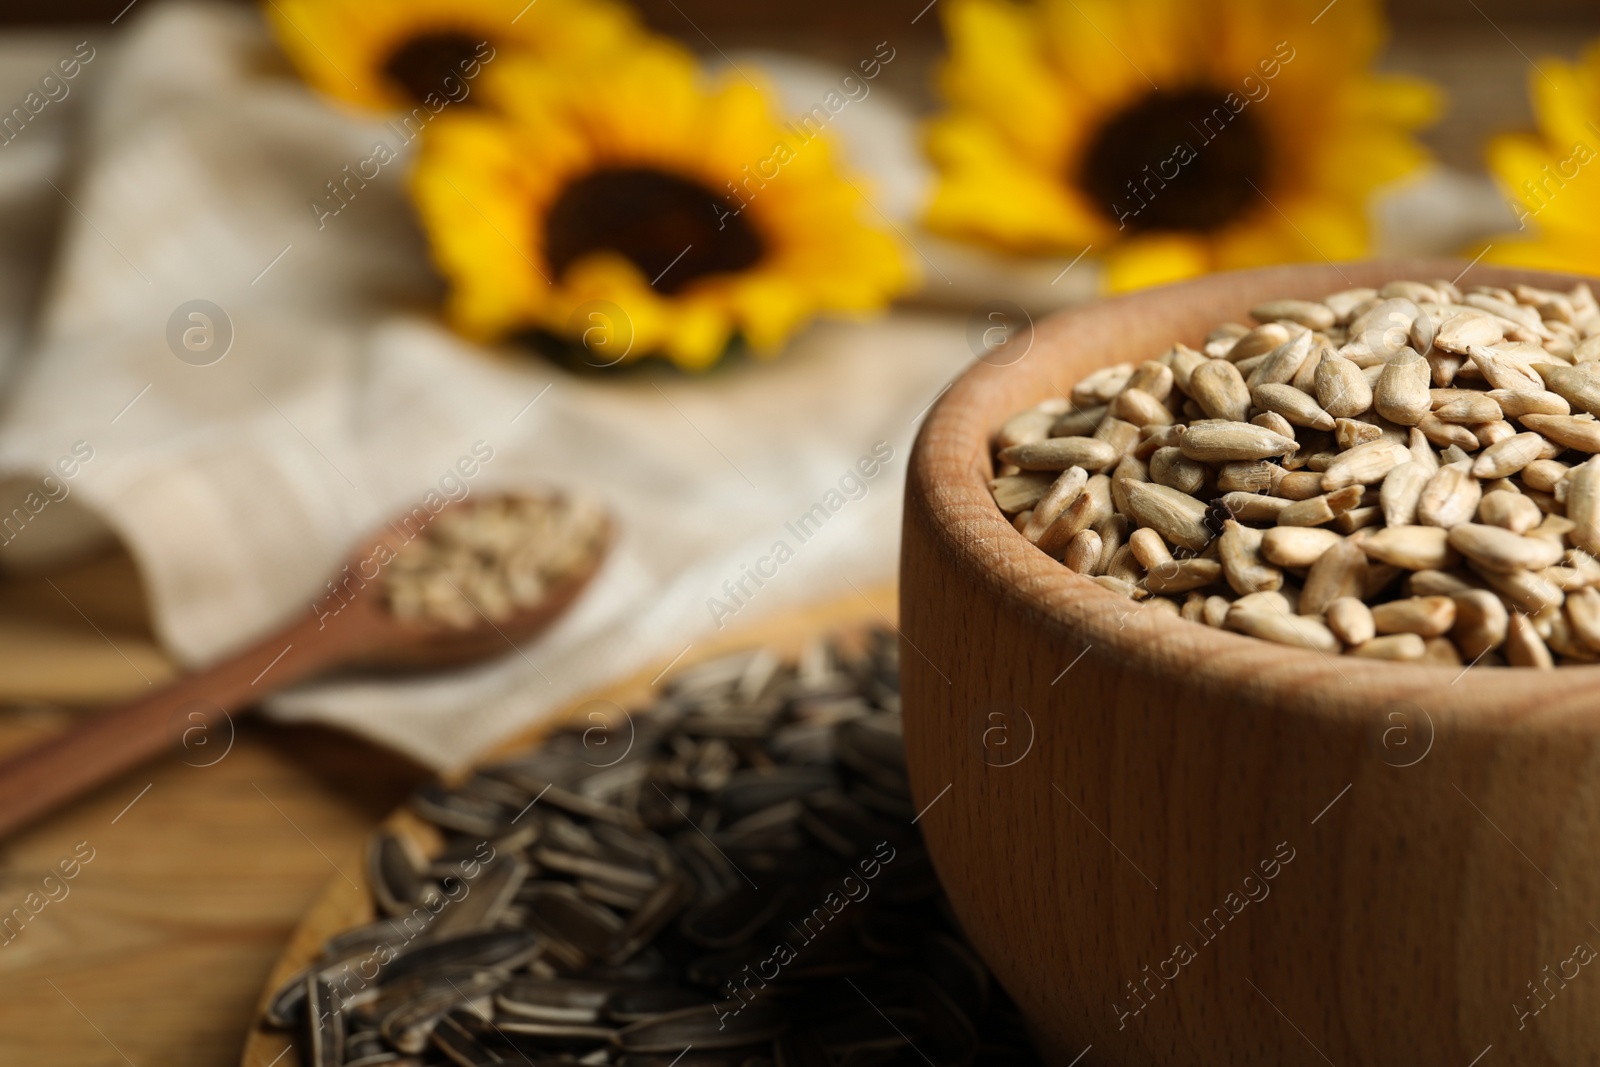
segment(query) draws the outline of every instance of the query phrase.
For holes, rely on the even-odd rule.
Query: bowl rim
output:
[[[1600,279],[1445,259],[1394,259],[1286,266],[1217,274],[1093,302],[1053,313],[1035,326],[1032,344],[1022,357],[1001,366],[976,358],[930,409],[918,433],[908,466],[906,509],[920,508],[945,560],[990,587],[1001,600],[1029,613],[1057,635],[1081,637],[1084,650],[1066,649],[1062,665],[1087,656],[1115,656],[1125,671],[1190,672],[1192,685],[1205,689],[1226,686],[1247,702],[1345,719],[1387,708],[1447,711],[1456,723],[1501,728],[1541,716],[1541,721],[1600,727],[1600,665],[1484,669],[1368,660],[1282,645],[1143,609],[1069,569],[1024,539],[995,504],[987,483],[993,475],[991,439],[1001,420],[1054,392],[1064,395],[1083,371],[1137,357],[1114,351],[1102,356],[1083,351],[1104,340],[1114,345],[1119,323],[1168,338],[1148,359],[1176,342],[1195,342],[1188,319],[1200,319],[1200,310],[1175,315],[1174,294],[1201,307],[1218,307],[1200,333],[1224,321],[1243,319],[1243,307],[1275,297],[1319,298],[1335,291],[1401,279],[1455,278],[1505,286],[1519,282],[1567,290],[1583,281],[1600,293]],[[1068,380],[1058,372],[1073,360],[1084,365]]]

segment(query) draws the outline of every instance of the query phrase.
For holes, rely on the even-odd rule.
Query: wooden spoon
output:
[[[0,835],[8,834],[103,782],[158,755],[165,748],[210,735],[210,728],[286,687],[344,667],[433,668],[468,664],[510,650],[546,628],[571,605],[595,575],[610,545],[613,530],[607,520],[597,549],[586,563],[548,588],[543,600],[498,624],[483,615],[479,625],[462,630],[397,618],[386,606],[379,561],[391,560],[409,540],[395,523],[365,542],[329,585],[342,595],[327,595],[288,625],[228,659],[151,694],[98,715],[0,763]]]

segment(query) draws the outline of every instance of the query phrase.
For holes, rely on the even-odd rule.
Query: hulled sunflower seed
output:
[[[388,609],[399,618],[426,626],[464,629],[482,625],[485,619],[501,623],[519,611],[538,607],[553,587],[594,566],[605,545],[609,525],[602,509],[594,501],[560,494],[499,496],[444,509],[392,557],[382,575],[382,586]]]
[[[1433,597],[1411,597],[1374,606],[1372,612],[1377,634],[1411,633],[1419,636],[1439,636],[1448,632],[1455,622],[1455,603],[1451,597],[1437,596]]]
[[[1266,608],[1241,608],[1237,604],[1227,613],[1224,624],[1227,629],[1277,643],[1328,653],[1337,653],[1342,650],[1340,642],[1322,622],[1304,616],[1292,615]]]
[[[1169,396],[1175,381],[1175,376],[1170,366],[1160,360],[1148,360],[1138,366],[1127,383],[1126,389],[1137,389],[1151,396],[1158,401],[1165,401]]]
[[[1503,644],[1507,633],[1508,613],[1500,598],[1485,590],[1468,589],[1451,595],[1456,607],[1456,620],[1450,635],[1463,656],[1471,662]]]
[[[1600,453],[1600,421],[1584,416],[1539,415],[1531,414],[1522,417],[1520,421],[1529,429],[1564,447],[1587,453]]]
[[[1274,493],[1287,473],[1282,466],[1266,461],[1243,461],[1223,463],[1216,472],[1216,486],[1225,492]]]
[[[1211,360],[1196,368],[1190,378],[1189,394],[1209,418],[1239,422],[1246,421],[1251,405],[1251,393],[1235,365],[1224,360]]]
[[[1346,645],[1357,646],[1373,639],[1376,631],[1370,608],[1361,600],[1354,596],[1338,598],[1327,606],[1326,623],[1331,631]]]
[[[1382,429],[1374,424],[1353,419],[1341,418],[1335,420],[1334,437],[1339,450],[1346,450],[1382,439],[1383,435]]]
[[[1415,525],[1387,527],[1373,532],[1360,540],[1360,547],[1369,558],[1408,570],[1416,571],[1445,569],[1455,564],[1458,558],[1449,543],[1447,530],[1437,527]]]
[[[1126,385],[1133,375],[1133,366],[1124,363],[1101,369],[1088,375],[1072,389],[1071,400],[1075,407],[1084,408],[1108,404]]]
[[[1286,455],[1296,450],[1298,446],[1294,440],[1250,424],[1218,421],[1192,423],[1180,440],[1179,447],[1188,458],[1205,463],[1221,463],[1233,461],[1251,461]]]
[[[1282,321],[1294,322],[1316,331],[1325,331],[1332,328],[1336,321],[1335,311],[1323,303],[1294,299],[1282,299],[1268,302],[1257,306],[1250,311],[1251,317],[1262,323]]]
[[[1311,566],[1307,574],[1298,607],[1301,615],[1322,616],[1336,600],[1360,597],[1366,580],[1368,568],[1367,558],[1360,546],[1348,540],[1342,540],[1325,551]]]
[[[1264,533],[1231,519],[1224,522],[1223,530],[1218,540],[1218,555],[1226,580],[1236,593],[1243,595],[1266,591],[1276,591],[1282,587],[1284,578],[1281,570],[1266,563],[1261,554]]]
[[[1473,346],[1487,346],[1499,343],[1504,339],[1503,329],[1490,316],[1468,312],[1454,315],[1445,321],[1436,334],[1432,343],[1443,351],[1466,355]]]
[[[1468,354],[1473,364],[1493,389],[1528,392],[1546,392],[1544,381],[1532,367],[1532,363],[1515,350],[1475,345],[1470,347]]]
[[[1141,428],[1125,420],[1108,416],[1096,430],[1092,439],[1110,445],[1113,450],[1113,458],[1106,464],[1107,468],[1118,462],[1135,448],[1141,437]]]
[[[1070,569],[1081,574],[1092,575],[1094,566],[1100,558],[1102,549],[1102,539],[1092,528],[1081,531],[1072,538],[1063,556],[1063,563]]]
[[[1392,422],[1408,426],[1415,425],[1432,411],[1430,391],[1431,373],[1425,360],[1409,347],[1390,359],[1381,372],[1373,390],[1373,408],[1382,416]]]
[[[1365,287],[1358,287],[1331,294],[1323,299],[1323,303],[1334,312],[1336,324],[1347,324],[1359,311],[1363,306],[1376,301],[1378,297],[1377,290]]]
[[[1509,619],[1505,650],[1507,662],[1513,666],[1552,669],[1554,662],[1550,652],[1531,619],[1521,614],[1513,614]]]
[[[1467,521],[1475,514],[1482,495],[1481,485],[1470,473],[1468,460],[1444,465],[1428,482],[1419,498],[1417,508],[1418,522],[1423,525],[1447,528]]]
[[[1082,492],[1088,481],[1088,474],[1082,467],[1068,467],[1054,482],[1042,498],[1033,505],[1032,515],[1022,531],[1024,537],[1035,543],[1069,505],[1073,503]]]
[[[1292,382],[1301,368],[1312,356],[1314,338],[1309,332],[1303,331],[1262,359],[1250,372],[1246,380],[1252,390],[1263,384]]]
[[[1147,570],[1172,562],[1173,557],[1159,533],[1150,528],[1141,528],[1131,533],[1128,540],[1129,547],[1139,564]]]
[[[1266,355],[1291,340],[1291,332],[1281,324],[1275,322],[1262,325],[1245,333],[1229,346],[1223,358],[1236,364],[1250,358]]]
[[[1089,471],[1101,471],[1117,460],[1117,450],[1105,441],[1087,437],[1060,437],[1023,443],[1002,449],[999,454],[1000,461],[1027,471],[1063,471],[1070,467],[1081,467]]]
[[[1442,448],[1452,446],[1471,451],[1480,447],[1480,442],[1470,427],[1445,422],[1430,414],[1419,421],[1416,427],[1432,445]]]
[[[1056,418],[1048,433],[1048,437],[1064,437],[1091,436],[1108,413],[1108,405],[1100,405],[1086,408],[1075,408],[1060,415]],[[1022,441],[1006,441],[1002,432],[1001,443],[997,446],[1002,448],[1013,444],[1026,443]]]
[[[1172,595],[1202,588],[1215,583],[1222,577],[1222,564],[1215,560],[1200,558],[1191,558],[1180,560],[1170,559],[1150,569],[1144,580],[1146,588],[1153,594]]]
[[[1519,611],[1536,616],[1563,605],[1566,593],[1556,584],[1541,574],[1525,571],[1501,572],[1473,563],[1470,568],[1486,584],[1502,596]]]
[[[1379,483],[1397,466],[1412,459],[1410,448],[1391,441],[1379,440],[1358,446],[1340,454],[1323,472],[1322,487],[1325,491],[1334,491],[1352,485],[1366,485]]]
[[[1163,403],[1147,391],[1129,386],[1114,399],[1110,407],[1110,416],[1138,427],[1166,425],[1172,423],[1172,416]]]
[[[1540,525],[1543,517],[1537,505],[1529,497],[1518,492],[1502,490],[1486,493],[1479,505],[1478,518],[1483,523],[1519,533],[1527,533]],[[1554,541],[1559,544],[1562,538],[1558,537]]]
[[[1371,409],[1373,396],[1372,387],[1359,367],[1350,360],[1335,354],[1328,354],[1322,358],[1316,369],[1315,390],[1317,400],[1322,409],[1335,417],[1352,417],[1360,415]]]
[[[1546,391],[1524,390],[1503,390],[1495,389],[1485,394],[1500,407],[1503,417],[1519,419],[1523,416],[1533,414],[1567,415],[1572,412],[1569,403],[1558,394]]]
[[[1293,503],[1280,512],[1277,519],[1278,525],[1291,526],[1320,526],[1333,521],[1337,517],[1357,506],[1362,499],[1363,491],[1359,486],[1348,486],[1337,491]]]
[[[1504,416],[1501,407],[1486,393],[1463,389],[1434,389],[1432,393],[1434,418],[1447,423],[1470,425],[1500,420]]]
[[[1577,366],[1567,366],[1549,363],[1535,363],[1533,368],[1542,378],[1548,390],[1557,394],[1570,403],[1573,408],[1595,415],[1600,415],[1600,365],[1590,363]]]
[[[1251,398],[1256,405],[1281,417],[1289,424],[1318,430],[1332,430],[1336,427],[1334,417],[1318,405],[1315,399],[1290,384],[1263,383],[1251,389]]]
[[[1351,655],[1431,664],[1600,663],[1600,649],[1585,642],[1600,620],[1600,469],[1584,464],[1600,447],[1600,306],[1585,285],[1564,293],[1527,286],[1466,288],[1439,279],[1338,294],[1323,303],[1266,305],[1258,313],[1282,316],[1253,329],[1226,323],[1207,335],[1204,354],[1175,345],[1158,359],[1099,370],[1073,390],[1076,402],[1108,409],[1066,425],[1058,398],[1029,411],[1055,414],[1054,437],[1091,433],[1113,450],[1110,513],[1096,509],[1087,524],[1065,525],[1082,498],[1047,527],[1073,536],[1049,547],[1062,552],[1086,529],[1100,537],[1098,555],[1079,549],[1078,558],[1101,585],[1181,618],[1216,626],[1238,612],[1241,629],[1287,643],[1320,647],[1326,642],[1251,614],[1272,611],[1339,621],[1333,635]],[[1041,475],[1003,464],[991,490],[1019,529],[1036,534],[1054,511]],[[1015,436],[1037,435],[1041,416],[1026,413],[1010,426]],[[1513,654],[1508,610],[1531,618]],[[1205,596],[1195,582],[1227,581],[1228,596]],[[1459,614],[1443,635],[1445,602]],[[1376,609],[1383,626],[1362,621]],[[1141,527],[1128,541],[1130,519]]]
[[[1431,479],[1431,471],[1422,464],[1413,459],[1393,467],[1384,478],[1380,492],[1380,502],[1385,524],[1392,527],[1410,525],[1416,522],[1417,506],[1424,488]]]
[[[1044,440],[1050,437],[1058,416],[1040,408],[1033,408],[1014,415],[1002,425],[995,438],[997,447],[1001,449]]]
[[[1149,481],[1192,495],[1198,493],[1205,484],[1207,473],[1207,468],[1183,455],[1180,448],[1169,446],[1157,450],[1150,458]]]
[[[1551,493],[1572,468],[1553,459],[1545,460],[1541,459],[1529,464],[1521,473],[1521,479],[1527,487],[1537,491]]]
[[[1047,474],[1039,473],[1026,474],[995,478],[990,481],[990,489],[1002,511],[1010,516],[1033,508],[1049,489],[1053,481]]]
[[[1482,479],[1494,479],[1505,478],[1518,472],[1540,457],[1546,443],[1543,437],[1537,433],[1523,432],[1503,439],[1486,447],[1474,462],[1471,471],[1474,477]]]
[[[1087,479],[1083,489],[1044,532],[1036,543],[1040,550],[1053,556],[1061,552],[1079,533],[1096,525],[1114,513],[1111,495],[1111,479],[1102,473]]]
[[[1600,556],[1600,455],[1588,460],[1568,473],[1563,481],[1566,488],[1566,516],[1574,526],[1569,536],[1574,545],[1593,555]]]
[[[1247,492],[1228,492],[1218,499],[1218,504],[1233,517],[1242,522],[1254,522],[1275,523],[1278,515],[1293,502],[1288,499]]]
[[[1264,558],[1277,566],[1289,568],[1311,566],[1328,550],[1344,540],[1341,535],[1333,531],[1320,528],[1279,526],[1264,532],[1261,553]]]
[[[1420,660],[1426,655],[1427,647],[1422,637],[1413,633],[1399,633],[1376,637],[1349,649],[1348,654],[1361,658],[1397,661],[1411,661]]]
[[[1464,556],[1483,567],[1496,571],[1540,570],[1555,565],[1564,553],[1561,545],[1544,538],[1530,537],[1497,526],[1463,523],[1449,530],[1449,544]]]
[[[1564,606],[1571,626],[1576,636],[1592,650],[1600,651],[1600,590],[1586,588],[1568,595]]]
[[[1130,517],[1141,526],[1151,527],[1168,542],[1195,551],[1203,550],[1214,536],[1206,524],[1207,508],[1204,503],[1180,491],[1151,483],[1132,483],[1127,486],[1126,495]]]

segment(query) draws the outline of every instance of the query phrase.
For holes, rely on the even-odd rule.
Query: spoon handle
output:
[[[198,673],[186,676],[154,692],[87,719],[0,763],[0,836],[7,835],[90,789],[150,759],[168,747],[180,747],[214,763],[232,743],[231,712],[250,707],[272,693],[350,659],[372,643],[373,628],[353,617],[341,625],[325,625],[310,613],[305,617],[228,659]],[[201,749],[215,742],[222,751]]]

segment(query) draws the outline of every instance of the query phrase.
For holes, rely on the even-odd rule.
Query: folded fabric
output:
[[[893,578],[901,481],[915,419],[970,355],[960,318],[906,313],[864,324],[819,325],[773,363],[739,362],[698,379],[659,369],[579,377],[527,356],[474,350],[434,321],[439,292],[404,192],[403,166],[388,168],[322,229],[309,205],[344,165],[397,136],[383,124],[336,111],[289,75],[253,12],[176,3],[143,12],[112,55],[81,137],[78,169],[58,184],[70,203],[36,337],[0,431],[0,469],[16,488],[59,486],[0,553],[18,563],[44,563],[108,530],[130,547],[142,566],[161,639],[187,665],[208,664],[307,609],[359,537],[437,488],[460,496],[452,471],[473,450],[493,456],[464,487],[470,495],[550,484],[598,494],[615,510],[622,536],[600,577],[570,616],[530,647],[472,669],[407,681],[348,679],[308,686],[269,704],[277,713],[341,724],[436,765],[449,765],[584,691],[657,657],[669,658],[720,625]],[[214,346],[198,354],[181,343],[190,328]]]

